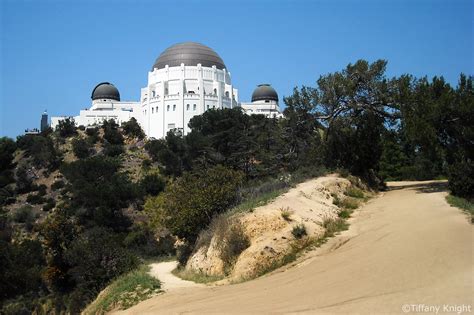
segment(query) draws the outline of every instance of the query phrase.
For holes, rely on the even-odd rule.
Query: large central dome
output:
[[[180,66],[182,63],[187,66],[196,66],[198,63],[205,67],[211,67],[215,65],[218,69],[224,69],[226,67],[223,61],[215,51],[208,47],[199,43],[191,42],[186,42],[173,45],[166,49],[156,60],[153,66],[152,71],[156,68],[161,69],[167,65],[171,67],[176,66]]]

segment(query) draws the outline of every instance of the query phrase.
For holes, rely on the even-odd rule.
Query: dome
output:
[[[253,102],[263,100],[271,100],[279,102],[278,101],[278,95],[274,88],[269,85],[270,84],[261,84],[253,91],[251,101]]]
[[[208,47],[199,43],[191,42],[186,42],[180,43],[171,46],[161,53],[159,57],[156,60],[152,68],[152,72],[155,68],[160,69],[165,68],[166,64],[171,67],[180,66],[182,62],[187,66],[196,66],[198,63],[205,67],[211,67],[215,65],[218,69],[224,69],[226,67],[223,61],[215,51]]]
[[[91,96],[92,100],[101,99],[112,99],[118,101],[120,101],[120,95],[118,89],[112,84],[108,82],[102,82],[97,85],[93,90]]]

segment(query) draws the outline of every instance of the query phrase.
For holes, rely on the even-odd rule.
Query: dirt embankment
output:
[[[322,225],[325,220],[333,220],[338,218],[338,214],[341,209],[333,204],[334,198],[348,198],[343,194],[352,184],[348,179],[332,176],[327,176],[311,180],[298,185],[268,204],[260,207],[249,213],[235,215],[235,219],[239,220],[250,245],[239,255],[230,272],[225,269],[225,263],[222,258],[220,244],[219,233],[214,233],[208,242],[204,242],[191,256],[186,266],[186,270],[213,276],[223,276],[227,274],[230,280],[238,281],[255,277],[263,270],[281,259],[292,250],[296,238],[292,233],[292,229],[303,224],[307,234],[306,239],[318,239],[324,235],[325,229]]]

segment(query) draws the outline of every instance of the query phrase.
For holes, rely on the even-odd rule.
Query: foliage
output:
[[[35,166],[40,167],[47,167],[51,169],[56,168],[59,164],[60,158],[58,153],[55,148],[52,140],[50,137],[46,137],[39,135],[26,135],[17,137],[17,147],[25,151],[26,156],[32,157]]]
[[[29,194],[26,199],[26,203],[27,202],[31,204],[41,204],[45,203],[46,200],[41,195],[37,194]]]
[[[293,213],[293,211],[288,207],[284,208],[282,208],[280,209],[280,213],[282,217],[285,221],[292,221],[291,216]]]
[[[97,156],[65,164],[60,168],[66,178],[71,184],[71,191],[73,195],[72,203],[76,207],[84,207],[87,211],[83,213],[83,219],[92,221],[96,224],[111,227],[118,230],[125,227],[129,226],[128,220],[123,214],[121,209],[127,206],[131,200],[137,196],[137,190],[134,184],[130,182],[126,174],[119,172],[120,163],[116,159]]]
[[[160,292],[160,281],[149,275],[149,267],[145,265],[141,265],[140,267],[130,272],[119,277],[108,286],[107,292],[84,311],[84,314],[97,314],[106,313],[115,309],[126,309],[136,304],[141,301],[152,297]]]
[[[60,137],[64,138],[72,136],[77,134],[75,122],[74,118],[70,117],[68,117],[68,118],[60,120],[59,121],[57,126],[56,127],[56,131],[59,135]]]
[[[82,138],[74,138],[71,143],[72,143],[72,149],[74,154],[77,158],[82,159],[86,158],[91,155],[91,150],[92,146],[91,146],[90,142]]]
[[[51,190],[54,191],[62,188],[66,185],[65,184],[63,180],[57,180],[59,181],[55,181],[51,186]]]
[[[344,218],[339,217],[335,219],[328,218],[323,221],[322,225],[325,229],[325,232],[324,237],[331,237],[335,235],[337,233],[344,230],[347,230],[349,225],[348,224],[344,219]]]
[[[0,252],[0,261],[2,268],[0,268],[0,301],[22,294],[27,294],[31,292],[38,292],[44,289],[41,279],[41,273],[45,263],[42,247],[40,242],[35,240],[24,240],[18,243],[13,243],[0,240],[0,246],[2,249]]]
[[[144,193],[144,194],[148,195],[155,196],[162,192],[164,190],[165,186],[166,183],[164,178],[158,174],[154,173],[151,173],[146,175],[142,178],[140,182],[140,186]]]
[[[92,144],[96,143],[99,139],[99,129],[96,127],[87,127],[85,131],[85,132],[88,137],[88,141]]]
[[[464,210],[465,211],[470,214],[471,218],[471,223],[474,223],[474,202],[468,200],[463,198],[454,196],[449,194],[446,198],[447,202],[451,205],[455,207],[457,207]]]
[[[144,139],[145,135],[142,129],[135,118],[133,116],[129,121],[122,123],[122,127],[124,132],[127,136],[136,138],[140,139]]]
[[[118,129],[118,124],[112,119],[103,122],[102,128],[104,132],[103,138],[110,144],[115,145],[122,145],[124,141],[122,135]]]
[[[237,201],[237,190],[242,181],[242,174],[236,171],[230,170],[222,166],[217,166],[198,173],[185,173],[175,181],[166,187],[164,192],[157,197],[150,197],[145,204],[145,210],[159,225],[167,227],[174,235],[192,242],[195,240],[200,230],[204,228],[210,223],[213,216],[223,212],[231,207]]]
[[[364,192],[360,189],[356,187],[349,187],[344,193],[345,195],[353,198],[357,198],[359,199],[364,198]]]
[[[103,154],[109,157],[116,157],[125,152],[122,145],[116,144],[112,144],[106,143],[104,146]]]
[[[134,256],[120,246],[118,239],[112,232],[106,229],[97,227],[86,231],[73,240],[65,253],[66,260],[70,267],[67,273],[75,283],[75,287],[74,291],[79,293],[73,296],[74,301],[69,301],[74,303],[76,309],[70,309],[71,313],[79,311],[101,291],[111,280],[120,275],[131,270],[137,266],[138,262]]]
[[[298,224],[293,227],[291,231],[292,235],[297,239],[301,239],[303,237],[307,235],[306,226],[305,228],[304,224]]]
[[[229,274],[238,258],[241,253],[250,246],[250,240],[246,233],[243,225],[239,219],[234,217],[229,218],[224,216],[219,216],[213,220],[211,227],[217,240],[219,254],[224,264],[224,273]]]

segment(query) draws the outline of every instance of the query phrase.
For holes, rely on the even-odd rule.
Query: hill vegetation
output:
[[[184,136],[171,129],[165,139],[147,140],[134,118],[120,127],[113,121],[106,121],[100,126],[84,128],[68,118],[54,130],[48,130],[38,135],[19,136],[16,140],[0,138],[0,262],[0,306],[5,314],[60,312],[79,313],[111,281],[135,269],[145,258],[177,254],[180,261],[185,264],[200,232],[208,226],[216,215],[239,205],[251,205],[299,181],[334,170],[359,176],[375,189],[383,188],[383,180],[448,178],[452,194],[472,201],[474,190],[473,157],[474,139],[474,91],[472,77],[460,76],[458,87],[453,88],[441,77],[417,79],[409,75],[389,79],[385,75],[386,61],[381,60],[371,63],[360,60],[341,71],[321,76],[314,87],[295,88],[292,95],[285,98],[285,118],[269,119],[261,115],[247,116],[239,109],[210,110],[192,119],[189,125],[191,132]]]

